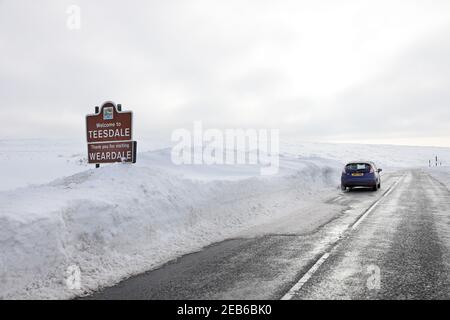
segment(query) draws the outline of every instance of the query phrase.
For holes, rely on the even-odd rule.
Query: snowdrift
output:
[[[248,166],[175,166],[170,163],[170,149],[141,153],[137,165],[118,164],[85,171],[42,185],[36,185],[0,193],[0,298],[70,298],[117,282],[124,278],[156,267],[178,256],[198,250],[206,245],[229,238],[247,228],[267,222],[307,203],[317,201],[326,190],[335,192],[338,186],[342,163],[332,160],[284,155],[280,160],[280,172],[274,176],[259,176],[259,168]],[[72,265],[81,269],[81,288],[73,290],[66,285],[67,271]]]

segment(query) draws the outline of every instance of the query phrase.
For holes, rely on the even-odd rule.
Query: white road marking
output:
[[[300,290],[328,258],[333,250],[337,247],[339,243],[344,237],[340,236],[335,242],[331,244],[331,248],[322,255],[315,263],[301,278],[280,300],[291,300]],[[343,235],[356,229],[363,220],[377,207],[380,202],[392,192],[402,179],[405,176],[402,176],[392,185],[389,188],[380,198],[376,201],[359,217],[355,223],[345,230],[342,234]]]
[[[327,252],[321,256],[319,260],[316,261],[316,262],[302,277],[281,299],[282,300],[290,300],[303,286],[313,275],[317,270],[326,260],[329,256],[330,254],[331,253]]]
[[[352,230],[356,229],[363,220],[376,208],[381,201],[391,193],[401,180],[401,178],[399,178],[380,198],[374,203],[370,206],[368,210],[360,217],[358,219],[352,226],[351,229]]]

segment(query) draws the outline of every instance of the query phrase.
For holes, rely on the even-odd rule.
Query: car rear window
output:
[[[350,163],[352,164],[347,164],[346,169],[346,171],[354,171],[369,172],[371,168],[371,165],[366,163]]]

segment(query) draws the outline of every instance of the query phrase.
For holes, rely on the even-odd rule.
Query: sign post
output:
[[[123,112],[120,104],[116,106],[113,102],[105,102],[101,108],[95,107],[95,114],[87,115],[86,120],[88,151],[88,163],[96,164],[97,169],[101,163],[127,162],[136,163],[137,142],[132,140],[133,113],[130,111]]]

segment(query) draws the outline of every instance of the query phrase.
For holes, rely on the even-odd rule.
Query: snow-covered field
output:
[[[450,149],[440,148],[349,145],[285,142],[281,144],[280,171],[275,176],[260,176],[255,167],[246,165],[224,166],[193,165],[175,166],[170,159],[170,149],[150,143],[140,145],[137,165],[117,164],[95,169],[85,163],[85,144],[79,141],[23,140],[0,141],[0,298],[69,298],[116,282],[131,275],[154,268],[178,256],[200,249],[204,246],[237,235],[243,235],[254,227],[274,221],[294,212],[300,214],[303,207],[321,204],[325,198],[337,193],[343,162],[355,159],[372,159],[387,171],[410,166],[428,166],[428,160],[437,155],[443,159],[450,159]],[[333,210],[317,215],[303,215],[298,230],[307,230],[332,218]],[[66,285],[67,271],[72,265],[81,269],[81,289],[71,289]]]

